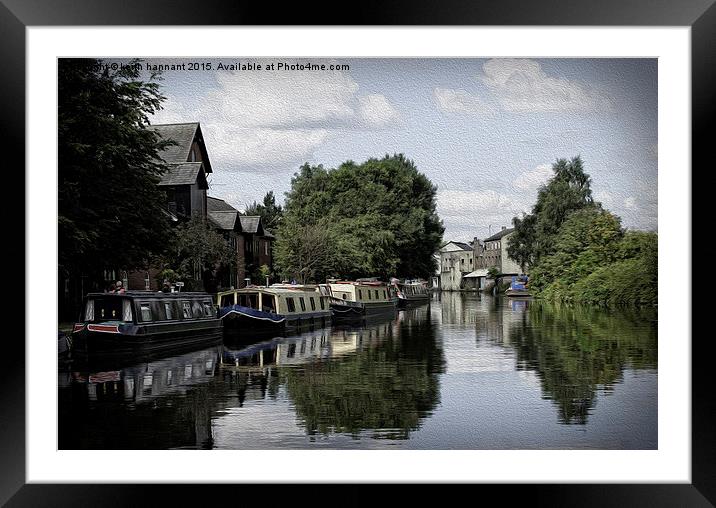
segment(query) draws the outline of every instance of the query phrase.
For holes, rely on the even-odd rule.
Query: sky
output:
[[[595,199],[622,218],[623,227],[657,231],[657,59],[648,59],[309,59],[224,59],[146,60],[145,64],[184,64],[184,69],[163,71],[161,89],[166,98],[163,109],[151,118],[151,123],[200,122],[212,165],[209,195],[222,198],[240,210],[272,189],[281,203],[292,177],[303,163],[333,168],[350,159],[358,164],[369,158],[403,152],[437,186],[437,210],[445,226],[444,240],[464,241],[487,237],[504,226],[510,227],[513,216],[529,212],[536,199],[538,187],[549,179],[555,160],[580,155],[591,179]],[[219,65],[261,64],[262,69],[216,70]],[[325,70],[304,70],[285,68],[308,63],[328,66]],[[191,61],[212,65],[210,69],[188,70]],[[329,70],[328,65],[341,65],[343,70]]]

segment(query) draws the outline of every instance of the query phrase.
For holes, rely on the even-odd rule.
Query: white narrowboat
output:
[[[323,326],[331,317],[329,298],[319,293],[316,286],[305,286],[273,285],[268,287],[250,286],[241,289],[225,291],[218,293],[216,302],[219,309],[218,315],[222,319],[225,328],[236,330],[279,329],[307,324],[317,324]]]
[[[376,280],[360,280],[358,281],[331,281],[318,287],[321,293],[330,298],[330,308],[334,318],[350,318],[389,314],[395,312],[396,302],[392,296],[388,286],[384,283]]]

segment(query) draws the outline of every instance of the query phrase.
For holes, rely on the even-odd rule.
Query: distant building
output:
[[[507,228],[503,226],[501,231],[483,240],[479,247],[480,253],[476,254],[477,268],[488,269],[495,266],[501,274],[508,275],[518,275],[522,273],[520,266],[508,256],[507,251],[509,236],[514,232],[514,228]]]
[[[270,232],[264,230],[260,216],[249,216],[241,215],[239,211],[221,199],[207,196],[207,206],[209,219],[216,229],[224,235],[231,248],[236,252],[236,268],[226,268],[220,271],[218,277],[220,286],[227,288],[231,287],[240,288],[246,285],[245,278],[251,278],[253,283],[266,283],[254,276],[263,264],[273,269],[272,248],[272,243],[275,238]]]
[[[474,254],[472,245],[464,243],[451,241],[444,245],[440,250],[440,286],[441,290],[449,291],[462,289],[463,276],[474,270]]]

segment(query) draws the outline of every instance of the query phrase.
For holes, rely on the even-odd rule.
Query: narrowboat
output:
[[[405,307],[412,304],[423,304],[429,302],[430,296],[427,286],[424,282],[417,280],[406,280],[401,282],[397,279],[392,279],[391,284],[395,289],[398,300],[398,307],[404,308]]]
[[[219,311],[219,316],[227,329],[242,331],[250,331],[264,329],[272,330],[290,328],[306,325],[317,325],[324,326],[331,316],[329,298],[319,293],[316,286],[274,284],[268,287],[254,286],[217,293],[216,301]]]
[[[532,296],[527,287],[528,280],[528,276],[524,275],[519,276],[512,276],[512,280],[509,288],[505,291],[505,295],[509,297],[517,298],[522,297],[528,297]]]
[[[360,279],[356,281],[330,281],[319,286],[319,291],[330,299],[330,307],[333,318],[357,318],[394,313],[396,306],[396,300],[392,296],[388,286],[384,283],[374,279]]]
[[[222,338],[222,325],[209,294],[200,292],[172,293],[145,291],[128,291],[120,294],[110,293],[91,293],[86,296],[79,322],[74,324],[72,335],[72,353],[86,354],[99,353],[107,354],[146,353],[151,351],[176,349],[215,342]]]

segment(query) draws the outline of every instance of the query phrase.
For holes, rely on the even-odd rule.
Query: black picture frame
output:
[[[701,160],[706,167],[707,148],[712,142],[709,127],[715,117],[716,73],[716,7],[713,0],[608,0],[604,1],[544,0],[534,1],[496,0],[473,2],[448,0],[432,3],[427,1],[363,2],[345,17],[335,17],[336,7],[310,8],[303,4],[277,7],[266,3],[245,3],[215,0],[193,2],[186,0],[128,0],[110,3],[93,0],[0,0],[0,44],[2,75],[0,94],[3,149],[10,157],[8,168],[14,168],[13,193],[25,196],[24,179],[16,177],[17,168],[25,168],[25,28],[30,26],[105,25],[276,25],[304,23],[314,25],[450,25],[691,26],[692,114],[692,152],[693,168]],[[25,484],[25,363],[25,343],[14,338],[25,330],[13,334],[7,333],[3,351],[6,361],[2,369],[0,424],[0,502],[9,506],[119,506],[152,504],[153,495],[160,495],[161,504],[188,503],[189,499],[215,500],[236,498],[235,487],[208,485],[129,485]],[[714,402],[711,389],[707,335],[692,343],[692,484],[544,485],[509,486],[510,501],[522,499],[533,504],[556,506],[714,506],[716,491]],[[287,493],[243,488],[241,502],[268,496],[272,504],[306,494],[311,486],[298,486]],[[371,497],[366,486],[354,485],[347,487],[341,503],[362,504]],[[13,221],[23,231],[17,236],[16,259],[27,271],[26,254],[18,239],[25,236],[24,210],[23,221]],[[14,297],[25,296],[25,281],[11,280]],[[669,339],[691,341],[691,323],[685,323],[683,336]],[[423,497],[427,492],[426,486],[414,486],[413,493]],[[54,249],[48,248],[46,262],[55,263]],[[484,485],[479,488],[488,490],[506,487]]]

